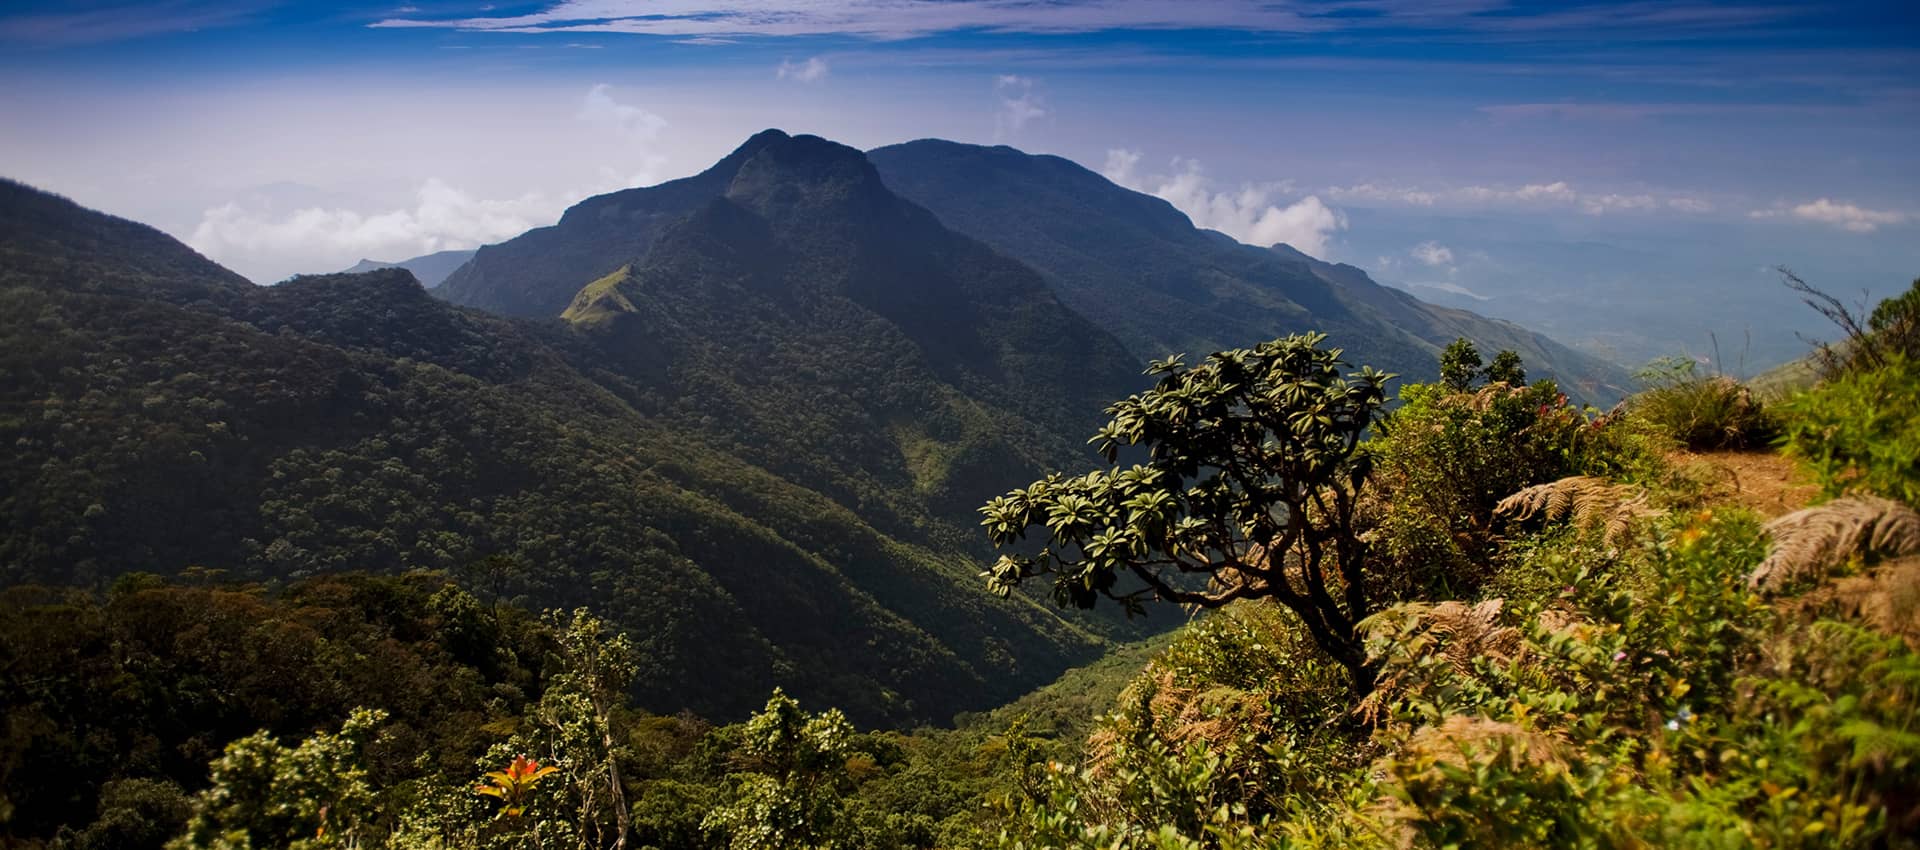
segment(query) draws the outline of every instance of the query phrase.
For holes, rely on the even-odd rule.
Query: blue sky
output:
[[[1550,302],[1604,299],[1609,281],[1665,273],[1703,293],[1778,286],[1755,271],[1781,262],[1843,290],[1892,291],[1920,272],[1920,8],[1911,3],[1513,3],[1496,0],[1184,0],[1178,3],[1137,0],[578,0],[556,3],[401,2],[366,4],[151,2],[8,3],[0,25],[0,172],[161,227],[257,280],[498,240],[551,220],[580,196],[695,172],[764,126],[817,133],[865,148],[929,135],[1061,154],[1182,207],[1198,222],[1251,242],[1286,241],[1433,297],[1551,325]],[[1613,264],[1556,276],[1556,261]]]

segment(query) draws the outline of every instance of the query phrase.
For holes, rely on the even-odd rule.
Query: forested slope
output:
[[[774,684],[836,703],[871,721],[941,720],[956,710],[992,706],[1095,652],[1111,620],[1073,625],[1035,604],[1002,605],[975,588],[968,556],[929,548],[955,531],[908,488],[890,491],[853,471],[831,496],[776,475],[724,448],[753,439],[743,428],[700,431],[697,416],[642,410],[650,398],[671,408],[673,395],[644,393],[620,365],[630,352],[557,323],[518,323],[437,303],[404,272],[306,278],[256,289],[157,233],[9,183],[0,202],[6,264],[0,302],[0,351],[9,380],[0,395],[0,438],[15,448],[0,463],[0,556],[7,582],[95,582],[132,570],[171,572],[193,564],[271,580],[342,570],[484,570],[504,593],[536,606],[590,604],[633,633],[644,651],[641,705],[731,716],[759,703]],[[799,422],[827,406],[795,395],[781,400]],[[986,417],[978,440],[1018,424],[1010,414]],[[839,470],[832,457],[791,462],[796,469]],[[859,513],[871,502],[873,514],[893,530],[880,532]],[[784,451],[805,451],[806,443],[768,437]]]

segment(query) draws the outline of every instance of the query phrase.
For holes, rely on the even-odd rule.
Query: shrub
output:
[[[1920,363],[1894,354],[1884,367],[1845,373],[1813,389],[1789,398],[1782,406],[1786,425],[1782,440],[1786,453],[1814,467],[1826,496],[1862,491],[1920,506]]]
[[[1643,440],[1609,419],[1571,405],[1551,381],[1523,387],[1495,383],[1472,393],[1452,392],[1443,384],[1411,384],[1401,389],[1401,406],[1380,425],[1367,447],[1381,495],[1377,501],[1380,542],[1396,567],[1381,574],[1394,576],[1400,583],[1383,590],[1387,599],[1468,597],[1485,578],[1493,544],[1490,528],[1494,509],[1500,500],[1529,486],[1577,474],[1625,474],[1629,477],[1650,477],[1659,460]]]
[[[1724,375],[1701,376],[1694,361],[1683,358],[1665,358],[1650,364],[1637,375],[1650,387],[1628,402],[1633,414],[1657,432],[1692,450],[1737,449],[1766,445],[1777,431],[1774,421],[1747,386]]]

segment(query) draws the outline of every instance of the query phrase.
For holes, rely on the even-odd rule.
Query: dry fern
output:
[[[1574,476],[1526,488],[1500,501],[1495,508],[1495,514],[1520,523],[1537,519],[1547,522],[1571,520],[1575,526],[1587,531],[1601,530],[1607,543],[1616,544],[1624,539],[1635,520],[1658,515],[1662,512],[1651,506],[1645,491],[1630,485],[1614,484],[1603,479],[1586,476]]]
[[[1130,686],[1120,699],[1140,706],[1138,722],[1145,726],[1145,730],[1103,727],[1088,737],[1085,752],[1086,763],[1096,776],[1106,775],[1124,738],[1145,731],[1177,751],[1198,743],[1216,752],[1249,731],[1266,729],[1273,719],[1264,702],[1246,691],[1226,686],[1195,688],[1179,684],[1172,669],[1152,667],[1146,677]]]
[[[1402,603],[1364,622],[1371,642],[1390,642],[1410,659],[1441,655],[1459,673],[1471,673],[1475,660],[1485,658],[1501,664],[1511,662],[1523,648],[1523,637],[1519,629],[1499,623],[1504,600],[1490,599],[1471,605],[1456,600],[1439,603]],[[1379,682],[1357,709],[1363,718],[1376,719],[1415,685],[1411,678],[1418,675],[1412,665],[1389,665]]]
[[[1773,542],[1768,555],[1749,575],[1749,586],[1774,593],[1801,581],[1823,578],[1856,558],[1866,563],[1920,553],[1920,514],[1902,503],[1871,496],[1854,496],[1839,499],[1782,516],[1768,523],[1763,529]]]
[[[1508,772],[1539,776],[1563,775],[1569,768],[1570,746],[1559,737],[1511,723],[1454,714],[1436,726],[1425,726],[1415,732],[1396,755],[1375,762],[1371,772],[1389,786],[1398,786],[1403,792],[1388,791],[1371,809],[1389,846],[1409,849],[1423,845],[1419,838],[1429,821],[1429,812],[1408,800],[1442,795],[1461,769],[1472,774],[1494,766]],[[1496,846],[1494,834],[1467,836],[1464,846]]]
[[[1884,563],[1865,575],[1846,577],[1830,583],[1792,601],[1788,607],[1806,621],[1835,616],[1865,624],[1876,630],[1902,638],[1911,647],[1920,649],[1920,557],[1910,557]]]

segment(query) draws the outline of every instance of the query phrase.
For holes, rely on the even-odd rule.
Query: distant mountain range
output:
[[[1080,469],[1093,460],[1084,443],[1109,402],[1143,386],[1142,361],[1176,350],[1195,355],[1311,328],[1329,331],[1352,360],[1426,378],[1440,346],[1458,334],[1521,351],[1535,375],[1554,374],[1593,400],[1620,392],[1621,375],[1512,325],[1433,306],[1282,246],[1252,247],[1201,229],[1162,201],[1122,189],[1067,160],[943,142],[919,142],[864,153],[823,139],[766,130],[697,176],[583,200],[553,225],[477,251],[430,291],[408,267],[306,277],[259,288],[154,230],[17,184],[0,182],[0,441],[0,580],[102,584],[123,573],[205,567],[267,582],[336,570],[446,570],[488,593],[537,607],[591,605],[635,635],[644,654],[642,705],[730,718],[758,706],[775,684],[870,723],[915,724],[1000,704],[1158,623],[1059,612],[1040,600],[990,598],[976,577],[987,550],[974,509],[987,498],[1049,469]]]
[[[1307,329],[1322,330],[1354,360],[1424,381],[1437,376],[1437,351],[1458,336],[1472,338],[1485,353],[1511,348],[1522,355],[1532,376],[1557,378],[1573,395],[1608,405],[1627,394],[1632,378],[1616,365],[1575,351],[1514,324],[1424,302],[1400,290],[1380,286],[1358,267],[1325,263],[1284,245],[1250,247],[1215,231],[1201,230],[1167,201],[1121,187],[1068,159],[1025,154],[1014,149],[925,140],[876,149],[868,154],[890,187],[933,211],[944,222],[1039,270],[1066,304],[1117,335],[1140,358],[1157,358],[1177,351],[1196,356]]]
[[[363,259],[342,273],[355,274],[393,268],[400,268],[411,272],[422,285],[430,289],[438,286],[453,272],[473,257],[475,249],[441,251],[396,262],[385,262]]]
[[[1064,304],[1121,340],[1138,362],[1180,352],[1195,356],[1310,328],[1327,332],[1355,360],[1422,380],[1436,376],[1438,351],[1457,336],[1472,338],[1488,353],[1508,347],[1522,354],[1532,375],[1557,379],[1576,397],[1606,405],[1625,395],[1632,379],[1623,369],[1510,323],[1420,301],[1403,291],[1378,285],[1357,267],[1324,263],[1283,245],[1256,248],[1195,225],[1164,200],[1126,189],[1067,159],[929,139],[878,149],[866,155],[889,190],[933,213],[944,224],[1037,271]],[[786,134],[766,130],[706,172],[662,185],[593,197],[568,210],[559,223],[481,250],[436,292],[458,304],[515,316],[555,316],[565,311],[584,282],[599,279],[648,254],[664,229],[719,192],[746,156]]]

